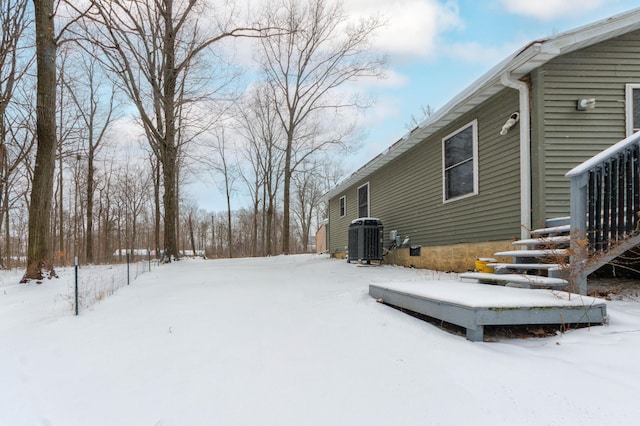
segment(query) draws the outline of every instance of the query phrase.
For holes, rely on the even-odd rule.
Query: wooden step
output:
[[[561,226],[557,226],[544,228],[534,230],[530,233],[533,235],[547,235],[558,234],[569,233],[571,229],[570,225],[559,225]]]
[[[516,250],[494,253],[494,256],[507,256],[525,258],[547,257],[562,256],[568,256],[569,250],[567,249],[542,249],[540,250]]]
[[[458,275],[461,280],[470,279],[482,282],[492,282],[504,284],[514,284],[519,287],[528,288],[544,288],[561,289],[566,287],[570,283],[566,280],[558,278],[553,278],[523,274],[497,274],[473,272],[469,272]]]
[[[496,274],[507,273],[505,272],[498,272],[502,270],[504,271],[513,270],[532,270],[536,269],[539,270],[562,269],[563,267],[562,265],[555,263],[535,263],[527,264],[505,263],[491,263],[486,266],[493,266],[494,270]]]
[[[535,238],[515,241],[511,244],[515,246],[520,245],[532,246],[543,245],[547,246],[551,244],[570,244],[570,236],[566,235],[562,235],[560,236],[551,236],[549,237]]]
[[[505,274],[517,272],[529,271],[533,270],[544,271],[547,277],[556,278],[561,278],[563,270],[568,266],[554,263],[493,263],[486,266],[492,266],[495,274]]]

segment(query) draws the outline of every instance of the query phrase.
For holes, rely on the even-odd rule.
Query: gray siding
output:
[[[366,182],[370,183],[370,215],[381,219],[385,228],[385,240],[389,230],[397,229],[402,236],[410,236],[412,245],[433,246],[469,242],[478,242],[510,239],[520,235],[519,158],[519,125],[514,126],[505,137],[498,133],[511,113],[518,110],[518,94],[515,90],[505,89],[491,99],[385,166],[377,172],[330,200],[330,246],[332,252],[343,250],[347,243],[347,231],[349,223],[357,216],[356,188]],[[479,195],[443,204],[442,173],[442,138],[476,119],[478,123],[478,145]],[[339,197],[347,195],[347,216],[339,219]]]
[[[540,218],[567,215],[569,211],[569,181],[564,176],[570,169],[617,142],[625,137],[625,84],[630,83],[640,83],[640,32],[633,32],[552,60],[532,74],[534,112],[533,145],[533,165],[534,223]],[[591,111],[576,111],[576,101],[580,98],[596,98],[596,108]]]
[[[339,200],[344,194],[329,200],[329,221],[327,246],[331,253],[340,252],[345,252],[348,244],[348,228],[350,223],[355,217],[357,210],[355,189],[351,188],[346,193],[346,213],[345,217],[340,218],[339,207]]]

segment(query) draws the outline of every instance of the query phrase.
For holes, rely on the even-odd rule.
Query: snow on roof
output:
[[[324,195],[327,200],[334,197],[348,188],[381,168],[402,154],[488,99],[504,88],[501,79],[503,75],[519,79],[551,60],[557,57],[636,30],[640,29],[640,7],[630,11],[541,40],[533,41],[515,52],[495,66],[424,121],[335,187]]]

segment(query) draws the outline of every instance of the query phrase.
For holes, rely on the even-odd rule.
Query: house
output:
[[[358,217],[378,217],[384,225],[385,262],[457,272],[473,269],[475,259],[490,256],[497,251],[512,249],[514,239],[528,238],[532,229],[543,226],[546,219],[570,215],[570,181],[565,175],[572,169],[640,129],[640,8],[614,17],[528,44],[497,65],[418,126],[350,176],[325,196],[329,203],[328,250],[334,257],[346,256],[349,224]],[[394,247],[396,233],[401,241],[409,238],[408,247]]]

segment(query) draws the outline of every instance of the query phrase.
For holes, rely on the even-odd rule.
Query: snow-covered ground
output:
[[[74,317],[67,290],[74,271],[62,271],[61,278],[41,284],[18,285],[19,273],[0,278],[0,425],[519,425],[633,425],[640,419],[640,302],[630,299],[608,302],[610,325],[592,327],[542,339],[519,339],[474,343],[378,303],[368,296],[368,284],[446,279],[445,274],[393,267],[361,267],[319,256],[304,255],[254,259],[184,261],[156,268]]]

